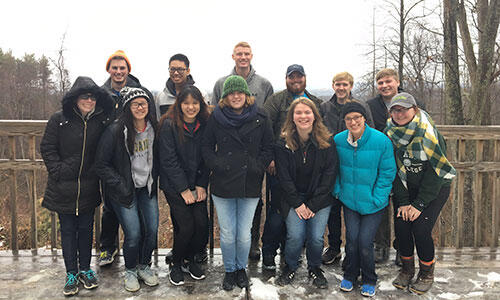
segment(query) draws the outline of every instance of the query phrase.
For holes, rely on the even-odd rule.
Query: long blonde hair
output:
[[[281,131],[281,137],[285,139],[287,145],[292,151],[296,151],[299,147],[299,140],[297,131],[296,126],[293,120],[294,110],[298,104],[303,104],[311,108],[315,119],[313,123],[313,126],[311,134],[311,138],[317,142],[319,149],[323,149],[327,148],[331,146],[330,139],[332,135],[324,124],[317,108],[314,102],[304,97],[300,97],[292,102],[288,111],[285,122]]]

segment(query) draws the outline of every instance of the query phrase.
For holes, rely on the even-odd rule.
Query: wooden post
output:
[[[17,236],[18,236],[17,219],[17,174],[16,170],[11,170],[11,176],[12,184],[10,185],[11,205],[11,248],[13,255],[18,256],[18,243]],[[13,161],[16,159],[16,141],[14,136],[8,136],[10,152],[10,160]]]
[[[51,233],[50,237],[51,243],[51,250],[54,254],[55,249],[57,249],[57,223],[56,219],[55,212],[51,211],[50,213],[51,221]]]
[[[480,246],[481,236],[481,225],[480,221],[481,211],[482,184],[482,174],[478,171],[473,171],[473,182],[472,186],[474,206],[474,239],[473,244],[474,248],[478,248]],[[484,140],[476,140],[476,162],[483,162],[483,156]]]
[[[457,225],[456,228],[455,245],[457,249],[462,248],[463,244],[463,212],[464,190],[465,172],[461,171],[457,171],[458,182],[458,186],[457,201],[455,202],[456,218]],[[461,139],[458,142],[458,161],[461,162],[465,159],[465,140]]]
[[[36,186],[37,178],[35,169],[30,171],[31,189],[32,210],[31,213],[31,231],[30,229],[31,237],[31,244],[32,252],[35,256],[37,254],[38,244],[37,218],[37,191]],[[36,159],[36,136],[33,135],[29,137],[29,146],[30,160],[34,162]]]
[[[500,193],[499,189],[500,183],[500,172],[492,172],[490,176],[492,184],[492,217],[491,246],[492,250],[496,250],[498,248],[499,232],[500,212],[499,214],[500,206],[500,202],[498,198],[500,197]],[[500,140],[496,140],[494,143],[494,162],[500,162]]]

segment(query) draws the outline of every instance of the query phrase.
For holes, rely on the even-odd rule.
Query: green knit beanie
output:
[[[249,96],[251,95],[246,81],[243,77],[236,75],[230,75],[225,81],[223,85],[223,91],[222,98],[223,98],[230,94],[234,92],[240,92],[244,93]]]

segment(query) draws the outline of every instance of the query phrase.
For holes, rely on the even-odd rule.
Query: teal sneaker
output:
[[[63,294],[66,296],[71,296],[77,294],[79,290],[78,285],[78,281],[77,274],[75,274],[68,272],[66,278],[66,283],[63,289]]]
[[[92,289],[98,287],[98,281],[97,276],[93,270],[90,269],[86,271],[81,271],[78,273],[78,277],[79,281],[83,283],[85,289]]]

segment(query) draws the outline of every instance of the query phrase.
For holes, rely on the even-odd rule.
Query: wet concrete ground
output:
[[[179,287],[171,285],[168,280],[168,268],[164,262],[164,255],[169,250],[161,249],[153,267],[160,276],[160,285],[156,287],[148,287],[141,283],[141,289],[135,293],[124,291],[123,284],[124,265],[123,257],[119,257],[112,266],[104,268],[95,267],[96,256],[92,260],[92,267],[99,275],[99,288],[92,290],[84,290],[82,286],[79,293],[74,299],[200,299],[252,299],[257,300],[270,299],[360,299],[359,288],[355,288],[351,293],[343,293],[337,288],[342,277],[340,265],[326,266],[322,267],[329,282],[329,288],[324,290],[315,289],[307,279],[307,271],[303,264],[299,269],[292,285],[285,287],[280,287],[274,284],[277,273],[261,270],[261,263],[250,262],[249,273],[252,285],[248,292],[237,287],[231,292],[222,291],[221,284],[224,273],[220,250],[216,249],[214,254],[205,265],[207,276],[206,280],[196,281],[186,277],[186,285]],[[488,249],[465,249],[457,254],[454,249],[444,249],[439,251],[435,274],[435,283],[430,292],[422,296],[412,295],[406,291],[396,290],[390,283],[400,270],[390,262],[377,266],[378,279],[376,299],[500,299],[500,251],[492,252]],[[60,250],[55,254],[48,250],[39,249],[38,255],[33,256],[30,251],[21,251],[18,257],[13,257],[10,251],[0,251],[0,299],[64,299],[62,292],[65,278],[64,263]],[[279,265],[279,255],[276,259]]]

